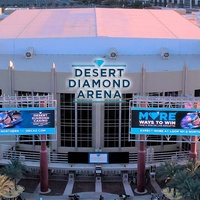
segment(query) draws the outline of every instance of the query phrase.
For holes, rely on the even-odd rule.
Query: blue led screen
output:
[[[200,109],[190,108],[192,109],[184,108],[131,108],[131,121],[130,134],[134,134],[161,135],[166,135],[199,136],[200,134]]]
[[[17,135],[48,134],[55,134],[56,130],[55,129],[55,109],[53,108],[5,108],[1,108],[0,111],[0,135]]]

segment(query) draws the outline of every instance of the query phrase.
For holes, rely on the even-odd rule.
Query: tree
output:
[[[195,160],[189,160],[185,167],[186,167],[186,170],[192,173],[195,173],[196,171],[200,166],[200,162]]]
[[[193,160],[189,160],[187,164],[186,164],[183,172],[184,172],[188,174],[187,177],[185,175],[185,181],[184,179],[184,175],[182,175],[182,184],[180,180],[181,179],[181,175],[175,179],[179,179],[179,182],[176,183],[179,191],[183,197],[192,199],[199,200],[200,198],[200,165],[199,161]]]
[[[9,163],[3,167],[2,172],[5,175],[14,181],[15,189],[16,191],[17,189],[17,182],[16,184],[17,179],[21,179],[23,176],[27,174],[28,170],[26,166],[26,165],[23,164],[19,158],[14,158],[12,159],[11,159]]]
[[[0,196],[1,198],[4,194],[9,192],[13,189],[14,185],[13,181],[11,179],[4,175],[0,175]]]
[[[200,194],[200,180],[198,179],[188,178],[190,179],[188,179],[183,183],[179,189],[179,191],[183,197],[188,198],[188,197],[193,200],[199,200]]]
[[[167,161],[159,167],[158,167],[156,171],[158,176],[162,180],[166,180],[164,181],[168,183],[165,185],[171,188],[177,189],[181,196],[185,199],[196,200],[200,200],[200,167],[199,169],[200,163],[197,161],[193,160],[189,160],[185,165],[179,165],[172,161]]]
[[[157,177],[161,180],[165,180],[163,181],[168,182],[177,174],[177,172],[181,170],[182,166],[178,165],[176,165],[178,164],[172,161],[164,161],[166,162],[162,163],[161,164],[158,168],[157,166],[156,173]]]
[[[178,190],[182,187],[182,183],[183,185],[185,181],[191,178],[191,174],[187,171],[185,170],[181,170],[179,171],[174,175],[170,181],[171,182],[168,182],[167,186],[171,188],[177,188]]]

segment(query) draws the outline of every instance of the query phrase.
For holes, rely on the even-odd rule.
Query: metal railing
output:
[[[180,161],[185,161],[189,159],[189,151],[172,151],[168,152],[156,152],[151,155],[146,155],[146,161],[147,165],[148,163],[152,163],[163,162],[167,160]],[[138,157],[137,153],[130,153],[129,156],[129,163],[136,164],[137,162],[137,155]]]
[[[180,161],[185,161],[189,159],[189,151],[171,151],[167,152],[156,152],[152,154],[154,155],[146,155],[146,163],[149,164],[154,163],[163,162],[167,160]],[[40,162],[40,152],[26,151],[19,151],[13,150],[9,150],[5,152],[0,154],[0,158],[4,159],[5,160],[10,160],[10,159],[15,157],[19,158],[23,161],[30,162]],[[68,164],[68,154],[66,153],[60,153],[50,152],[48,156],[48,159],[49,163],[64,164]],[[138,154],[136,153],[130,153],[129,156],[129,164],[137,164],[138,156]],[[1,159],[0,161],[1,163]]]
[[[18,158],[22,160],[22,161],[31,162],[40,162],[40,152],[30,151],[23,151],[9,150],[0,155],[0,156],[2,159],[9,160],[13,158]],[[49,156],[48,154],[48,159],[49,163],[58,163],[56,164],[63,163],[68,163],[68,154],[66,153],[58,153],[50,152]]]

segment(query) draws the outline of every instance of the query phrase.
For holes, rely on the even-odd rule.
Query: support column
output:
[[[188,87],[188,70],[187,63],[185,63],[183,69],[183,82],[182,80],[183,84],[182,87],[183,95],[187,95],[188,89],[187,85]]]
[[[99,151],[102,147],[103,149],[103,144],[102,140],[103,141],[101,137],[103,135],[102,132],[102,128],[100,127],[103,127],[103,122],[102,115],[103,117],[102,113],[104,109],[102,104],[100,103],[94,103],[92,106],[92,110],[95,112],[92,112],[92,122],[94,126],[93,126],[92,130],[94,134],[93,137],[93,142],[95,151]],[[99,113],[97,116],[96,113]]]
[[[51,94],[53,95],[53,99],[56,100],[57,100],[56,89],[56,67],[55,63],[52,64],[51,73]],[[52,149],[53,151],[54,149],[56,153],[57,151],[57,134],[53,134],[49,136],[51,140],[52,138],[54,141],[49,142]]]
[[[192,160],[196,160],[197,158],[197,140],[198,142],[197,136],[192,136],[191,148],[190,149],[189,156]]]
[[[138,154],[138,160],[137,177],[137,192],[140,193],[145,193],[145,172],[146,168],[145,166],[146,162],[145,157],[146,159],[145,144],[145,135],[140,135],[140,140]],[[145,103],[141,103],[140,107],[147,107],[147,104]]]
[[[40,192],[43,193],[47,193],[49,192],[48,183],[48,154],[46,146],[46,141],[41,141],[40,159]],[[44,140],[46,140],[46,135],[41,135],[41,139]]]
[[[142,193],[146,192],[145,191],[145,159],[146,155],[145,148],[145,142],[143,141],[141,141],[139,145],[138,156],[138,160],[137,177],[137,192]],[[144,140],[145,139],[145,135],[140,135],[140,140]]]
[[[9,69],[8,67],[9,73],[9,84],[8,82],[9,88],[9,95],[13,96],[14,94],[14,66],[12,61],[10,61],[9,64]]]
[[[48,187],[48,154],[46,144],[46,135],[41,135],[41,141],[42,139],[41,143],[40,158],[40,193],[49,193],[51,191]],[[40,107],[46,107],[46,103],[45,102],[40,104]]]
[[[190,158],[196,160],[197,158],[197,145],[198,137],[196,136],[192,136],[191,146],[190,150],[189,155]],[[200,106],[198,102],[195,102],[194,104],[194,108],[200,108]]]
[[[144,96],[145,96],[145,80],[146,70],[143,64],[141,74],[141,85],[140,94]]]

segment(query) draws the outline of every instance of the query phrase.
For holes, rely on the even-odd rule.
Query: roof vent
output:
[[[29,59],[33,57],[34,52],[34,48],[33,47],[29,47],[26,52],[25,55],[25,57]]]
[[[162,48],[160,49],[161,53],[161,57],[164,59],[168,59],[169,57],[169,50],[166,48]]]
[[[111,50],[110,48],[109,55],[108,56],[112,59],[116,59],[118,55],[117,51],[115,50],[117,49],[112,48]]]

